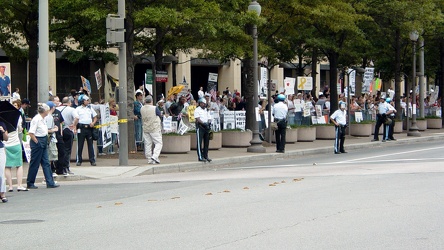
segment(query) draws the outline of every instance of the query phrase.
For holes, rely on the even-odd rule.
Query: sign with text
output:
[[[311,91],[313,88],[313,81],[312,77],[298,77],[297,80],[297,89],[300,90],[307,90]]]

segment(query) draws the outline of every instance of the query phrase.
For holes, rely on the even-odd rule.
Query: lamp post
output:
[[[421,135],[418,130],[418,128],[416,122],[416,43],[419,37],[419,33],[416,31],[412,31],[409,36],[413,46],[412,47],[413,60],[412,67],[412,87],[413,85],[412,92],[412,123],[407,134],[409,136],[421,136]]]
[[[257,25],[254,23],[252,32],[253,42],[253,101],[254,107],[253,111],[254,113],[258,104],[258,59],[257,36]],[[262,141],[260,140],[258,122],[255,120],[253,123],[253,137],[250,142],[251,146],[247,148],[247,152],[258,153],[265,153],[266,149],[262,145]],[[248,7],[248,11],[254,11],[259,17],[261,13],[261,5],[254,0],[250,4]],[[256,117],[254,114],[252,117]]]

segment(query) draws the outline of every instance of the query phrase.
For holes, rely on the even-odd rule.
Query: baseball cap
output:
[[[25,98],[21,101],[23,103],[21,104],[26,104],[30,106],[31,106],[30,103],[29,99]]]
[[[51,109],[55,107],[55,104],[51,101],[49,101],[45,103],[49,106],[50,110]]]

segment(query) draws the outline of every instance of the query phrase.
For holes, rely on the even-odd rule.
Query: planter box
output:
[[[316,127],[300,127],[297,129],[298,133],[298,142],[312,142],[316,140]]]
[[[316,126],[316,139],[325,140],[334,140],[335,138],[335,126]]]
[[[442,119],[426,119],[427,121],[427,129],[441,129],[442,127]]]
[[[286,143],[296,143],[298,140],[298,129],[296,128],[287,128],[286,131]],[[276,139],[274,131],[272,131],[272,138],[271,138],[273,143],[277,142],[276,141]],[[268,141],[268,137],[266,134],[266,141]]]
[[[248,147],[251,145],[250,142],[252,139],[252,131],[223,131],[221,132],[222,136],[222,146],[225,147]]]
[[[394,133],[398,134],[403,132],[403,122],[401,121],[396,121],[395,124],[394,129]]]
[[[181,153],[188,153],[190,150],[190,135],[181,135],[183,136],[177,135],[162,135],[163,145],[161,153],[176,153],[174,154]]]
[[[218,133],[220,132],[216,133],[213,133],[213,140],[210,140],[209,146],[209,150],[217,150],[221,148],[222,146],[222,133]],[[196,133],[190,133],[190,147],[192,150],[196,150],[197,148],[197,138]]]
[[[427,120],[416,120],[416,123],[419,131],[425,131],[427,128]]]
[[[353,123],[350,127],[350,135],[360,137],[369,137],[372,133],[372,123],[365,123],[357,124]]]

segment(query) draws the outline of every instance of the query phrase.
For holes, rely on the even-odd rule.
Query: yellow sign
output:
[[[190,123],[194,123],[195,122],[194,113],[194,112],[196,108],[196,106],[190,105],[189,105],[187,109],[187,112],[189,120]]]

